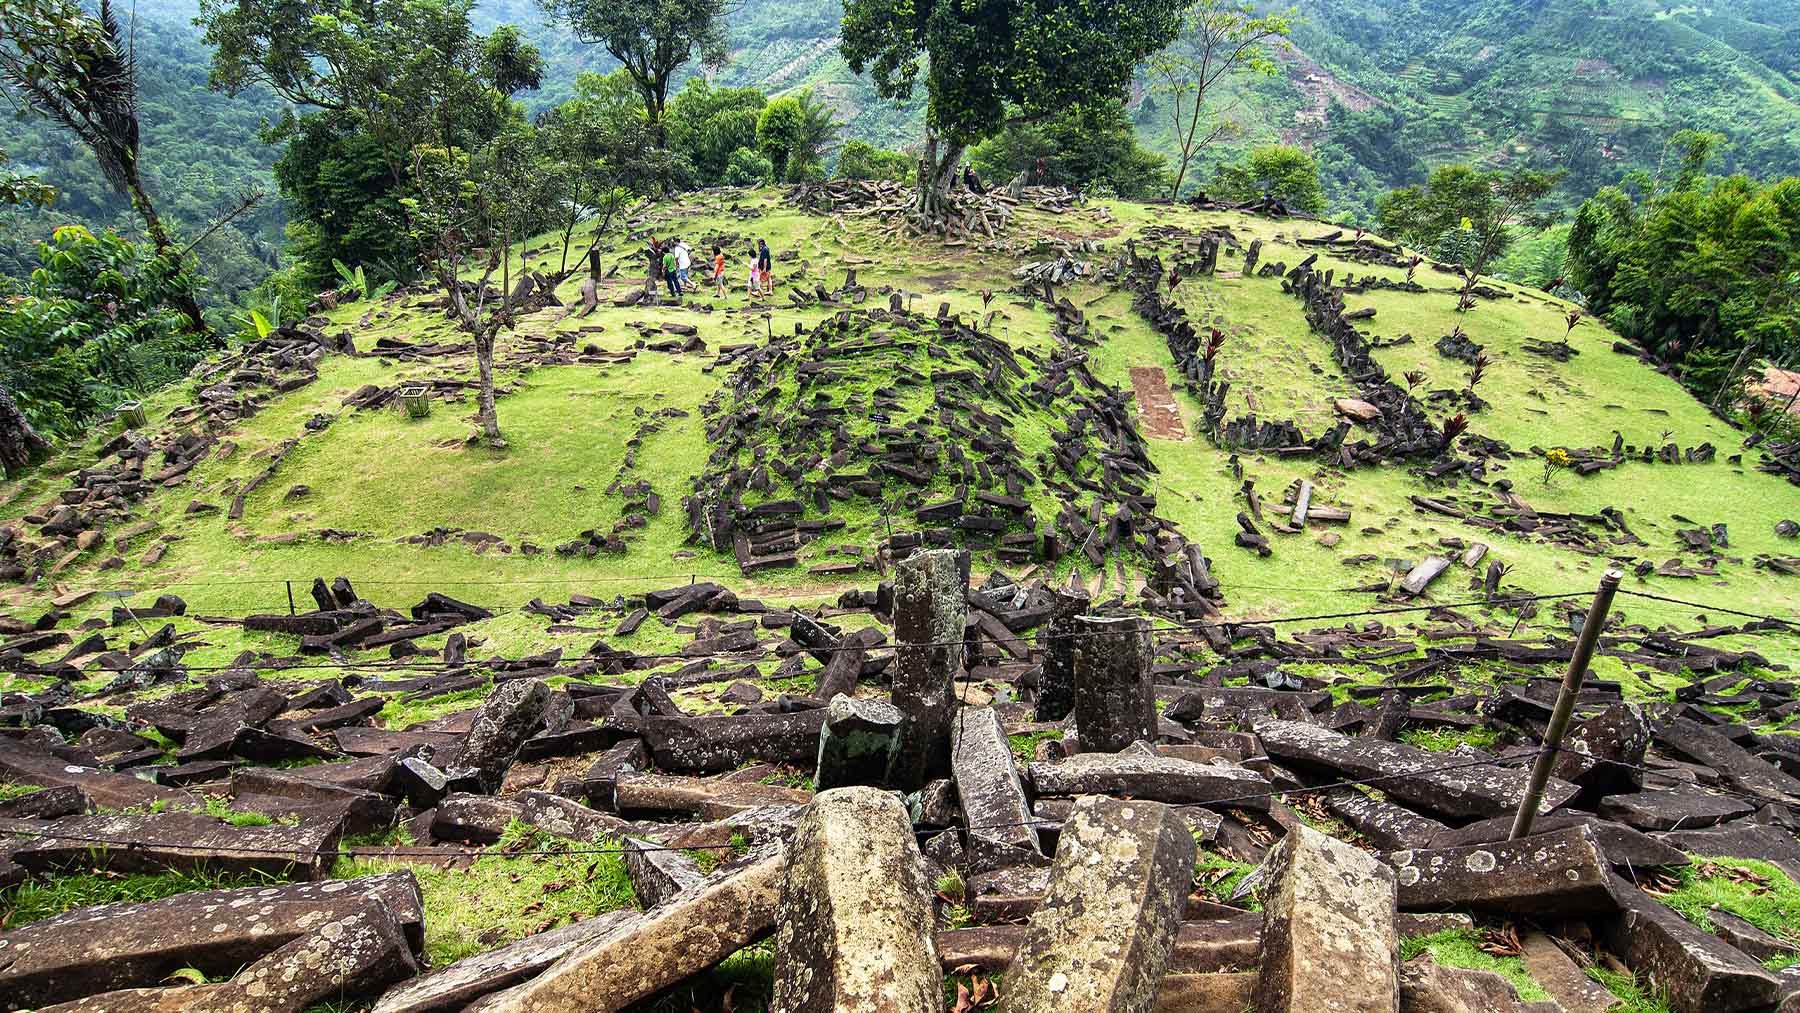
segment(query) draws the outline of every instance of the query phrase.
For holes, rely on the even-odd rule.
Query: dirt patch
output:
[[[1159,367],[1130,367],[1130,375],[1140,413],[1141,424],[1149,436],[1163,440],[1185,441],[1189,439],[1178,405],[1167,382],[1165,371]]]

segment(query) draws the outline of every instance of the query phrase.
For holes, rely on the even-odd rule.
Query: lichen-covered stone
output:
[[[1439,966],[1424,954],[1400,966],[1400,1013],[1526,1013],[1527,1008],[1520,1000],[1515,989],[1506,979],[1492,972]]]
[[[1113,794],[1173,804],[1221,805],[1249,810],[1267,811],[1270,782],[1263,774],[1238,765],[1222,763],[1199,763],[1157,755],[1149,745],[1140,743],[1117,753],[1082,752],[1056,762],[1030,763],[1028,770],[1033,789],[1039,795]]]
[[[796,828],[782,885],[776,947],[774,994],[771,1009],[777,1013],[823,1013],[836,1010],[856,1010],[874,1013],[937,1013],[942,1007],[942,981],[933,940],[934,923],[931,887],[905,809],[894,795],[871,787],[848,787],[819,792]]]
[[[1439,910],[1447,908],[1471,908],[1503,912],[1576,915],[1617,910],[1617,903],[1611,893],[1609,863],[1588,826],[1577,825],[1519,839],[1453,848],[1397,851],[1387,855],[1396,875],[1398,906],[1408,910]]]
[[[490,793],[497,792],[525,740],[533,734],[542,722],[552,695],[551,689],[539,679],[521,679],[503,684],[483,703],[474,720],[459,757],[460,765],[473,768],[484,788]]]
[[[1136,741],[1156,741],[1155,693],[1152,673],[1154,652],[1148,620],[1141,617],[1080,616],[1076,619],[1074,709],[1078,738],[1084,751],[1113,753],[1124,749]]]
[[[1005,973],[1001,1013],[1064,1011],[1091,1013],[1149,1013],[1177,937],[1184,902],[1192,881],[1195,846],[1186,824],[1168,807],[1159,803],[1094,797],[1080,800],[1062,830],[1045,900],[1029,921],[1016,955]]]
[[[1553,776],[1577,785],[1583,790],[1583,798],[1595,801],[1607,795],[1638,792],[1642,786],[1641,766],[1651,737],[1649,726],[1637,704],[1618,702],[1571,728],[1563,742],[1563,750],[1558,753],[1552,771]]]
[[[1672,1013],[1736,1013],[1773,1004],[1779,998],[1780,984],[1761,965],[1725,942],[1701,930],[1615,872],[1612,886],[1623,910],[1616,916],[1596,923],[1600,940],[1646,983],[1667,995]]]
[[[966,708],[958,711],[952,722],[952,769],[971,842],[992,842],[1004,847],[1038,850],[1037,836],[1031,826],[1032,816],[1017,771],[1008,738],[993,708]]]
[[[1075,647],[1078,642],[1076,617],[1085,612],[1091,603],[1088,596],[1059,590],[1052,593],[1051,614],[1042,634],[1043,660],[1039,676],[1035,713],[1036,720],[1041,722],[1060,721],[1066,718],[1074,708],[1074,665]]]
[[[817,790],[858,785],[881,785],[887,777],[898,741],[903,718],[900,711],[890,703],[874,699],[858,699],[840,693],[829,701],[823,726],[818,733],[815,784]]]
[[[518,940],[511,944],[464,958],[440,970],[394,985],[383,994],[370,1013],[443,1013],[460,1010],[483,997],[532,978],[587,941],[601,937],[638,916],[638,912],[630,909],[604,913]]]
[[[423,908],[413,873],[403,871],[355,879],[262,888],[191,892],[140,904],[115,904],[77,910],[0,934],[0,996],[19,1007],[41,1006],[110,991],[160,983],[179,968],[192,967],[212,976],[229,976],[326,925],[343,921],[374,900],[415,952],[423,943]]]
[[[895,566],[894,617],[896,659],[891,700],[903,715],[904,723],[887,783],[900,790],[915,790],[930,778],[949,774],[950,722],[954,700],[954,679],[963,667],[963,642],[967,612],[966,583],[957,551],[944,549],[916,552]]]
[[[1530,773],[1521,767],[1473,763],[1481,757],[1473,754],[1468,764],[1449,770],[1439,769],[1458,762],[1459,753],[1433,753],[1407,745],[1366,738],[1350,738],[1318,725],[1291,721],[1258,722],[1254,729],[1268,756],[1301,769],[1321,771],[1338,779],[1362,781],[1401,803],[1460,820],[1474,820],[1515,812],[1523,798]],[[1576,786],[1552,777],[1546,786],[1539,813],[1549,812],[1571,799],[1577,792]]]
[[[1398,1003],[1398,941],[1395,926],[1395,881],[1393,871],[1374,857],[1301,824],[1296,824],[1265,861],[1264,912],[1261,959],[1255,1009],[1260,1013],[1393,1013]]]

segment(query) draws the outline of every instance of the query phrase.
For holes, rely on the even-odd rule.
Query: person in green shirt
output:
[[[682,290],[678,270],[676,254],[672,245],[665,249],[662,264],[665,280],[669,294],[679,303],[682,297]]]

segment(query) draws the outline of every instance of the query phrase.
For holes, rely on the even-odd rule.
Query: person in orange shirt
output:
[[[726,276],[725,270],[726,258],[721,246],[715,245],[713,249],[713,279],[715,283],[715,296],[722,299],[727,295]]]

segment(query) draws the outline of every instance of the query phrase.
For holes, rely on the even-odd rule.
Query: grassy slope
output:
[[[828,602],[843,588],[875,581],[823,582],[798,569],[742,579],[729,559],[687,547],[677,502],[707,455],[698,408],[724,376],[705,371],[711,355],[644,352],[632,364],[502,371],[501,419],[512,447],[503,453],[463,445],[472,403],[438,405],[426,421],[341,409],[342,398],[363,384],[474,372],[467,357],[396,366],[377,358],[326,358],[317,384],[280,398],[228,435],[240,448],[229,460],[206,460],[185,485],[158,493],[137,510],[180,537],[157,567],[136,564],[153,535],[137,539],[121,572],[98,572],[98,551],[51,586],[0,590],[6,611],[35,616],[53,590],[88,587],[181,592],[202,615],[285,610],[288,578],[304,606],[311,577],[347,574],[377,604],[402,607],[437,589],[502,610],[474,628],[477,655],[518,656],[557,645],[581,652],[595,634],[548,634],[543,618],[517,610],[533,596],[561,602],[573,591],[608,597],[700,575],[773,599]],[[1437,336],[1459,323],[1496,361],[1480,391],[1495,407],[1474,417],[1474,431],[1521,447],[1607,444],[1616,428],[1632,443],[1714,441],[1720,461],[1699,467],[1639,465],[1542,486],[1534,461],[1516,461],[1506,473],[1538,509],[1587,511],[1618,504],[1658,559],[1674,554],[1672,513],[1731,525],[1734,558],[1784,548],[1771,534],[1774,517],[1800,513],[1800,494],[1771,477],[1724,462],[1739,441],[1669,380],[1610,350],[1611,335],[1589,321],[1574,331],[1579,357],[1564,366],[1519,351],[1527,338],[1555,338],[1565,308],[1530,292],[1458,316],[1445,276],[1420,272],[1433,292],[1352,297],[1379,310],[1368,329],[1386,339],[1410,332],[1416,341],[1378,353],[1388,370],[1424,369],[1432,387],[1461,385],[1466,369],[1430,349]],[[1380,562],[1352,570],[1340,561],[1356,554],[1412,561],[1447,535],[1489,539],[1519,586],[1535,591],[1586,589],[1598,577],[1599,561],[1517,538],[1491,536],[1412,511],[1404,495],[1430,489],[1398,465],[1344,473],[1312,463],[1246,455],[1242,464],[1267,498],[1302,476],[1317,483],[1318,501],[1351,507],[1356,515],[1335,549],[1307,536],[1275,536],[1275,555],[1263,560],[1230,545],[1240,498],[1224,452],[1192,439],[1150,441],[1163,513],[1208,547],[1236,617],[1344,611],[1375,605],[1373,596],[1339,590],[1383,572]],[[1125,204],[1053,219],[1026,213],[1005,254],[906,239],[871,221],[834,222],[794,211],[776,192],[742,198],[712,193],[654,209],[638,226],[710,240],[761,235],[795,259],[781,263],[781,281],[835,286],[848,265],[870,286],[897,285],[928,312],[940,301],[968,317],[981,311],[981,290],[997,290],[995,333],[1017,347],[1046,348],[1050,321],[1042,307],[1005,293],[1012,269],[1045,231],[1098,238],[1114,251],[1149,225],[1228,226],[1242,239],[1264,238],[1264,261],[1300,259],[1292,241],[1327,227]],[[1276,280],[1220,278],[1184,282],[1179,296],[1200,319],[1224,318],[1233,415],[1251,408],[1300,416],[1309,432],[1327,424],[1329,398],[1354,392]],[[443,525],[550,547],[587,527],[611,528],[623,499],[604,495],[643,413],[666,406],[690,412],[644,443],[634,475],[650,478],[666,504],[624,556],[581,560],[475,551],[463,542],[425,549],[399,540]],[[553,321],[554,311],[525,322],[522,333],[582,327],[581,341],[620,350],[637,340],[632,323],[692,322],[711,348],[821,320],[824,310],[749,307],[736,289],[708,313],[709,296],[683,308],[603,309],[586,320]],[[1108,285],[1095,281],[1071,289],[1102,339],[1092,363],[1104,380],[1128,387],[1131,366],[1170,364],[1165,345]],[[1729,562],[1720,584],[1657,579],[1626,586],[1793,616],[1800,585]],[[518,935],[555,910],[525,916],[480,910],[451,895],[455,877],[434,886],[452,927],[432,943],[441,960]],[[402,301],[384,309],[355,304],[329,314],[368,350],[379,337],[452,338],[445,321]],[[228,502],[219,487],[261,470],[256,452],[290,438],[301,439],[273,480],[251,497],[243,522],[183,515],[189,501]],[[243,647],[288,653],[293,642],[188,620],[176,624],[206,645],[188,656],[193,665],[222,664]],[[54,471],[82,466],[109,432],[101,432],[22,485],[0,488],[0,516],[17,516],[57,487]],[[395,728],[473,706],[481,690],[432,700],[391,702],[382,720]],[[1641,698],[1665,694],[1679,681],[1602,659],[1596,668]],[[1619,607],[1634,621],[1693,623],[1690,610],[1625,598]],[[685,637],[653,621],[619,644],[644,653],[676,647]],[[837,541],[873,544],[882,519],[867,509],[841,511],[852,523]],[[765,973],[766,953],[748,953],[711,984]],[[1799,659],[1791,638],[1736,642],[1790,663]],[[613,236],[605,259],[634,275],[633,242]],[[152,399],[153,423],[190,395],[184,384]],[[1460,600],[1464,574],[1453,571],[1428,597]],[[682,693],[683,705],[706,710],[721,686]],[[542,868],[518,890],[569,877],[570,870]],[[312,536],[321,527],[362,533],[342,545]],[[306,434],[302,424],[319,412],[338,416],[321,434]],[[1177,393],[1190,433],[1198,430],[1200,406]],[[764,215],[742,223],[726,207],[739,199]],[[297,670],[298,678],[337,678],[338,669]],[[77,609],[78,619],[107,611],[97,598]],[[289,503],[285,492],[302,483],[312,495]],[[79,899],[44,897],[47,911]],[[476,940],[463,923],[495,930]],[[292,545],[266,539],[301,532]]]
[[[286,609],[286,579],[302,597],[312,576],[344,574],[378,604],[404,605],[436,589],[501,609],[578,590],[605,595],[699,577],[730,578],[760,594],[832,597],[846,584],[820,582],[797,570],[741,579],[729,559],[687,545],[678,503],[707,454],[698,407],[723,376],[703,372],[711,355],[643,352],[631,364],[542,368],[502,375],[516,389],[499,403],[510,451],[464,447],[470,403],[438,406],[427,421],[341,408],[341,398],[366,383],[473,372],[466,358],[396,366],[381,358],[327,358],[317,384],[278,399],[232,434],[237,454],[196,467],[190,484],[156,494],[137,510],[181,537],[155,568],[132,565],[155,535],[138,538],[121,573],[96,573],[100,551],[61,578],[62,586],[178,591],[202,614]],[[1536,461],[1515,461],[1504,474],[1537,509],[1590,511],[1617,504],[1658,560],[1675,554],[1673,514],[1730,525],[1734,560],[1787,549],[1771,531],[1778,517],[1800,513],[1800,494],[1769,476],[1724,462],[1740,441],[1669,380],[1610,350],[1611,334],[1583,321],[1572,342],[1583,353],[1566,366],[1518,351],[1527,338],[1554,338],[1562,329],[1562,305],[1530,292],[1459,315],[1446,276],[1420,272],[1432,293],[1351,296],[1379,310],[1368,330],[1386,339],[1410,332],[1416,341],[1377,353],[1389,371],[1425,370],[1429,388],[1463,385],[1467,367],[1437,355],[1431,343],[1458,323],[1496,360],[1479,390],[1494,407],[1473,417],[1475,432],[1524,447],[1609,445],[1615,429],[1633,444],[1714,442],[1721,458],[1708,466],[1641,465],[1541,485]],[[1151,442],[1165,514],[1208,548],[1236,616],[1338,610],[1372,603],[1339,590],[1381,573],[1381,563],[1351,570],[1339,561],[1357,554],[1414,561],[1446,536],[1489,540],[1520,586],[1539,592],[1587,589],[1598,576],[1601,561],[1513,537],[1492,538],[1450,520],[1416,513],[1403,496],[1431,490],[1396,465],[1344,473],[1312,462],[1248,456],[1243,466],[1266,498],[1301,476],[1315,481],[1320,499],[1355,511],[1340,546],[1326,549],[1314,535],[1277,537],[1275,556],[1263,560],[1229,545],[1240,500],[1224,454],[1202,439]],[[763,236],[796,259],[781,265],[782,282],[838,284],[844,266],[857,266],[862,283],[917,293],[915,307],[978,314],[981,289],[1004,291],[1016,259],[905,239],[872,222],[809,217],[767,192],[754,198],[768,213],[747,223],[727,215],[717,194],[654,210],[645,225],[701,238]],[[1185,283],[1180,297],[1200,319],[1223,318],[1233,333],[1224,352],[1234,416],[1256,405],[1276,417],[1296,414],[1310,432],[1327,424],[1329,398],[1354,393],[1276,280],[1219,278]],[[475,551],[462,541],[427,549],[400,541],[438,526],[483,531],[549,548],[590,527],[610,529],[624,500],[604,494],[642,411],[664,407],[689,411],[645,442],[635,474],[649,478],[666,504],[624,556],[581,560]],[[588,319],[552,323],[553,310],[525,322],[522,332],[583,327],[582,340],[612,351],[638,340],[632,323],[692,322],[711,348],[822,319],[824,310],[753,307],[735,290],[710,313],[710,295],[683,308],[603,308]],[[1113,248],[1147,224],[1228,225],[1241,239],[1265,238],[1264,260],[1298,261],[1299,251],[1282,243],[1327,227],[1115,204],[1116,226],[1084,213],[1048,221],[1028,213],[1013,237],[1022,260],[1035,232],[1099,236]],[[1072,288],[1104,340],[1093,356],[1099,375],[1128,389],[1131,365],[1168,365],[1167,347],[1108,285],[1092,281]],[[1711,603],[1794,615],[1800,586],[1742,563],[1725,563],[1717,583],[1654,578],[1626,585]],[[329,314],[368,350],[378,337],[450,338],[447,323],[401,301],[360,328],[367,305],[350,305]],[[251,496],[243,522],[183,515],[191,500],[227,504],[220,486],[261,470],[256,451],[301,436],[274,478]],[[1041,307],[1000,294],[994,332],[1018,347],[1046,347],[1050,319]],[[844,510],[852,525],[837,542],[871,544],[881,536],[878,510]],[[1677,607],[1626,599],[1626,615],[1652,623],[1692,618]],[[55,486],[43,475],[7,496],[6,516],[22,513]],[[542,643],[536,622],[495,630],[497,648]],[[633,275],[632,245],[618,236],[607,259]],[[183,385],[151,401],[153,419],[189,396]],[[1433,590],[1438,599],[1460,598],[1463,576],[1449,575]],[[25,608],[46,589],[7,589],[4,600]],[[302,423],[319,412],[338,416],[321,434],[305,434]],[[1190,434],[1199,429],[1199,405],[1177,392]],[[350,543],[325,542],[310,533],[327,528],[360,533]],[[79,467],[105,432],[56,464]],[[239,636],[212,632],[221,653],[237,649]],[[313,493],[290,503],[284,494],[298,484]],[[1360,274],[1401,272],[1329,263]],[[266,541],[291,532],[302,537],[289,545]]]

